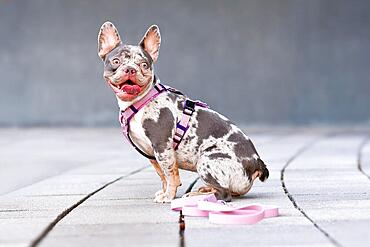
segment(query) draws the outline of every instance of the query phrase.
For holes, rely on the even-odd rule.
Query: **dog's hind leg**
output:
[[[195,196],[202,195],[207,195],[216,193],[218,191],[214,188],[209,186],[203,186],[197,189],[199,190],[196,191],[192,191],[185,194],[182,196],[185,197]]]
[[[231,191],[229,186],[230,182],[230,177],[229,175],[230,171],[225,170],[225,163],[231,162],[228,157],[223,156],[220,158],[211,158],[204,156],[198,160],[197,165],[197,171],[202,181],[205,183],[206,187],[201,188],[199,192],[214,193],[218,200],[231,201],[232,196]]]
[[[219,200],[223,200],[228,202],[231,201],[231,193],[228,189],[220,188],[216,188],[209,186],[203,186],[199,188],[198,191],[193,191],[185,194],[183,197],[189,197],[193,196],[204,195],[215,194],[216,198]]]

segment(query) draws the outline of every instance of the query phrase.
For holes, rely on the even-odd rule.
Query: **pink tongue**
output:
[[[139,94],[141,90],[139,86],[137,85],[127,85],[123,86],[122,90],[126,92],[128,94],[135,95]]]

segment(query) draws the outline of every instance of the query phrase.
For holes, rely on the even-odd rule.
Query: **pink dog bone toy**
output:
[[[177,211],[182,210],[183,215],[190,216],[205,217],[209,216],[209,222],[217,224],[254,224],[265,218],[274,217],[279,216],[278,207],[274,206],[257,204],[238,206],[240,207],[232,207],[228,205],[222,201],[217,201],[216,197],[212,194],[210,195],[205,195],[190,197],[176,199],[171,202],[171,209]]]

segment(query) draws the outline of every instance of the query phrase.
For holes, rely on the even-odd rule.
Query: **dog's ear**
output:
[[[149,53],[154,62],[158,59],[161,40],[160,32],[158,27],[157,25],[153,25],[149,27],[149,28],[142,39],[139,44],[145,51]]]
[[[121,39],[118,32],[116,28],[111,22],[107,21],[102,26],[99,32],[98,37],[98,55],[102,58],[100,59],[104,60],[106,55],[115,48],[121,44]]]

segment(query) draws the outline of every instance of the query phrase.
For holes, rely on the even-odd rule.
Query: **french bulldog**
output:
[[[133,144],[144,153],[152,156],[151,162],[162,181],[162,189],[155,194],[154,202],[169,202],[176,197],[177,189],[181,184],[178,168],[196,172],[205,185],[195,193],[214,193],[218,199],[230,201],[232,197],[246,194],[251,188],[256,178],[265,181],[269,175],[269,171],[257,152],[251,140],[234,124],[224,116],[209,108],[196,106],[188,122],[188,128],[176,149],[173,144],[177,126],[184,113],[185,101],[189,98],[173,90],[166,90],[145,104],[130,120],[129,134]],[[119,107],[122,112],[141,100],[152,90],[158,80],[153,67],[154,63],[158,60],[161,37],[159,28],[155,24],[149,27],[138,45],[124,44],[115,26],[110,22],[105,22],[102,26],[98,35],[98,53],[104,64],[104,72],[103,77],[116,96]]]

